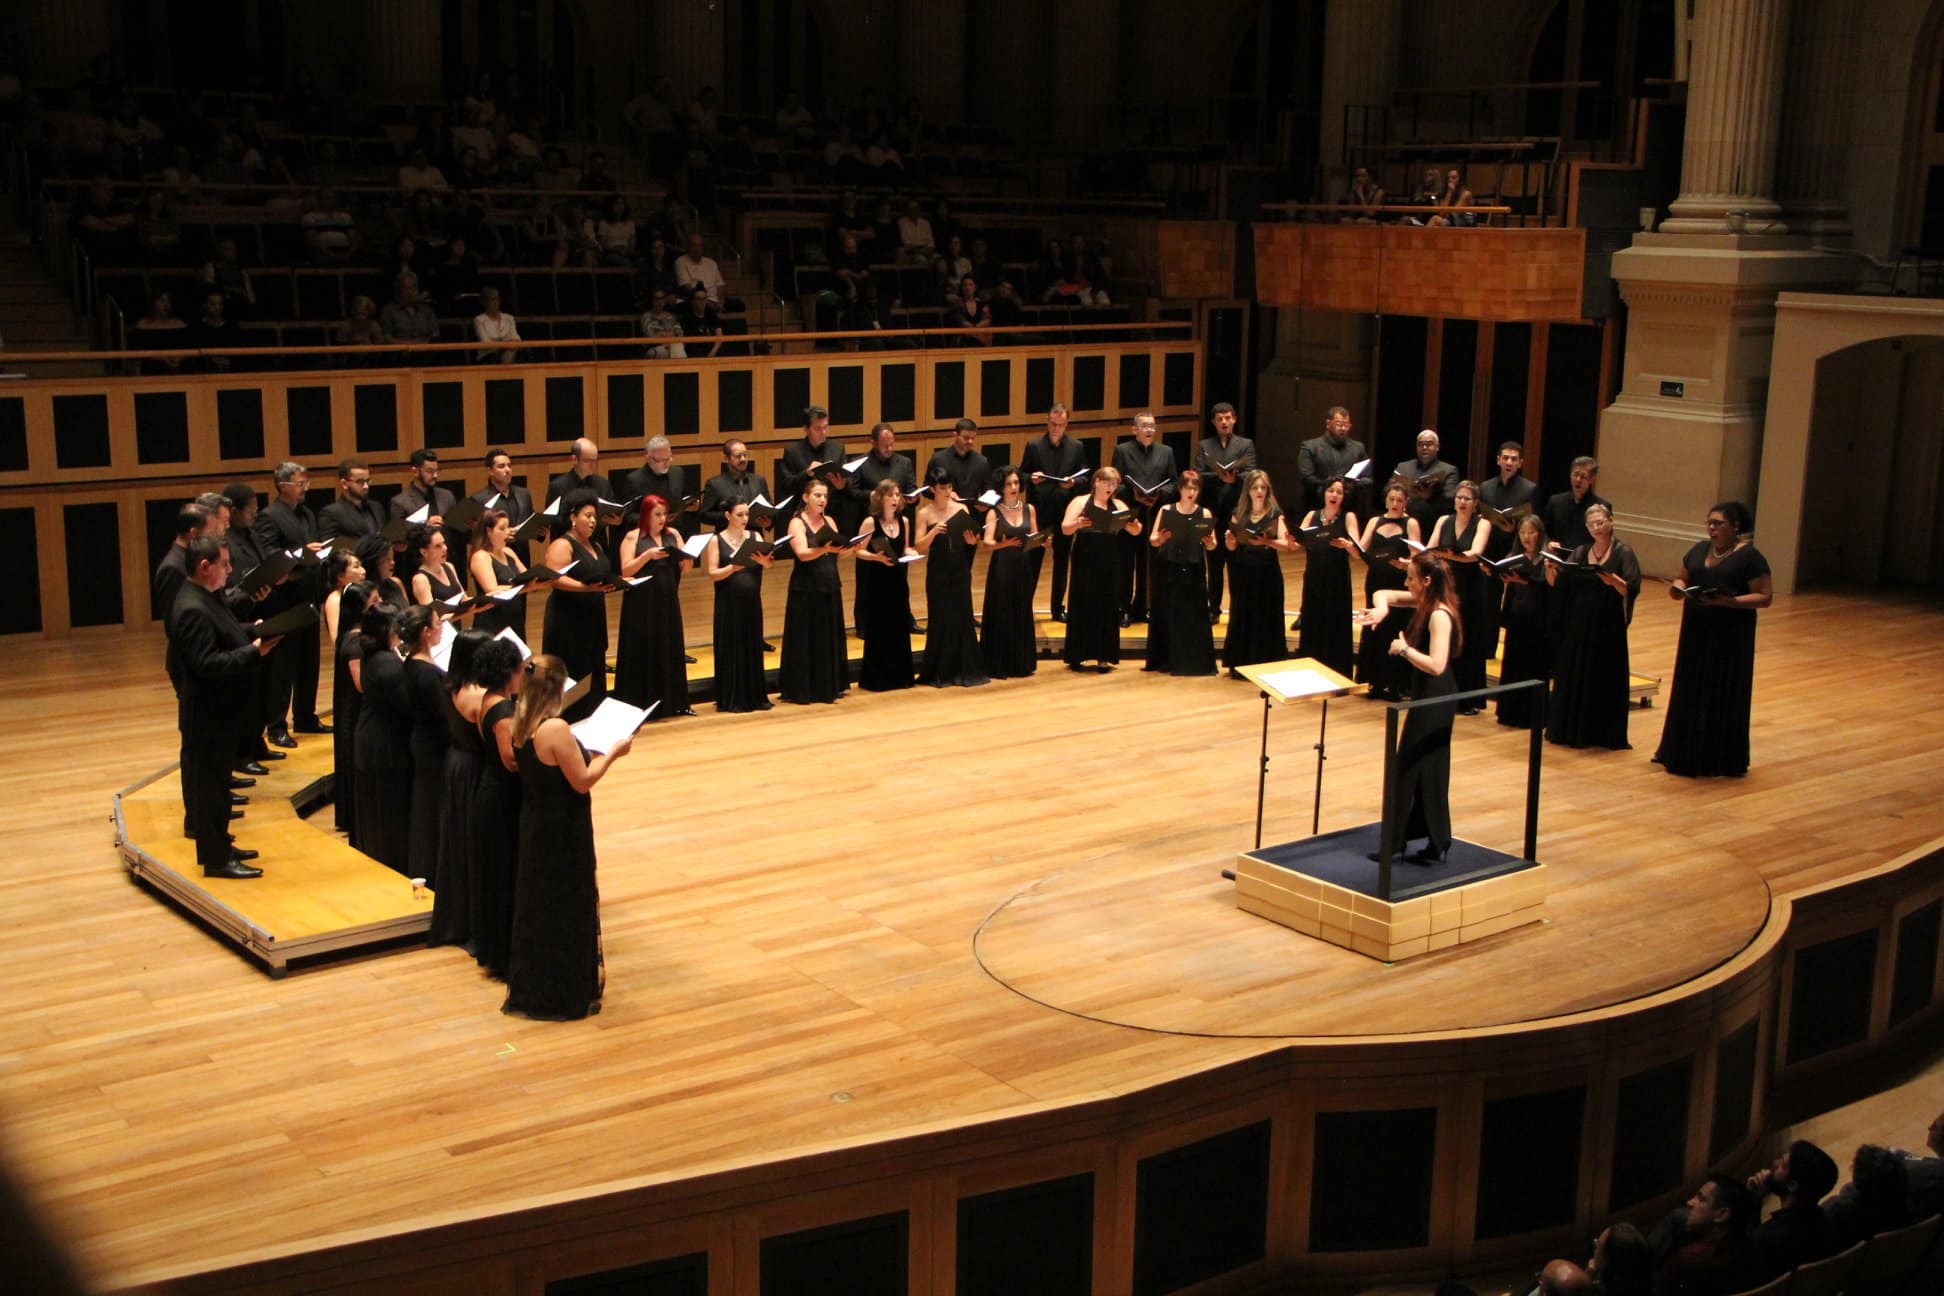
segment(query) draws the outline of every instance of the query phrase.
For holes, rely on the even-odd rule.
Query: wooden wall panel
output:
[[[1232,297],[1235,259],[1235,226],[1229,221],[1155,221],[1154,281],[1162,298]]]
[[[1350,312],[1499,321],[1579,321],[1582,314],[1584,231],[1577,229],[1466,229],[1393,226],[1256,224],[1256,300],[1264,306],[1294,306]]]
[[[1305,242],[1304,233],[1308,226],[1289,223],[1258,223],[1253,228],[1256,274],[1255,297],[1260,305],[1272,308],[1303,305],[1302,296]]]

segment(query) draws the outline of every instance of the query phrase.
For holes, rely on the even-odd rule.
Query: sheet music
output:
[[[1320,693],[1334,693],[1340,686],[1314,670],[1296,669],[1265,674],[1258,677],[1261,685],[1287,697],[1297,697]]]

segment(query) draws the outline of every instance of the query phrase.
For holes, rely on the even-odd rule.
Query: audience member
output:
[[[148,189],[143,195],[135,226],[137,241],[148,264],[159,266],[181,265],[183,240],[181,222],[170,205],[168,192],[160,187]]]
[[[1474,205],[1473,193],[1463,184],[1461,169],[1454,167],[1446,171],[1432,204],[1441,210],[1426,221],[1429,226],[1471,227],[1479,223],[1476,214],[1452,209]]]
[[[203,293],[201,315],[189,331],[188,344],[199,349],[214,349],[235,348],[243,345],[240,329],[226,314],[226,295],[219,289],[209,289]],[[224,355],[211,355],[200,357],[196,367],[211,372],[227,372],[234,368],[235,357]]]
[[[1688,1200],[1684,1208],[1670,1213],[1655,1229],[1652,1240],[1660,1260],[1658,1285],[1662,1296],[1725,1296],[1756,1284],[1759,1268],[1749,1234],[1755,1215],[1755,1201],[1741,1180],[1719,1172],[1710,1174]]]
[[[675,271],[678,288],[688,292],[697,287],[702,288],[710,304],[718,308],[722,306],[724,281],[719,263],[705,253],[703,236],[697,232],[688,236],[686,254],[677,260]]]
[[[241,263],[236,239],[226,237],[217,241],[215,257],[203,264],[199,281],[206,287],[218,289],[225,294],[230,312],[233,317],[240,314],[255,303],[255,293],[248,271]]]
[[[445,259],[434,266],[431,278],[432,295],[440,307],[449,313],[461,314],[482,302],[482,288],[477,257],[471,255],[466,237],[455,234],[447,245]]]
[[[443,191],[449,188],[447,178],[439,168],[431,162],[425,150],[419,146],[411,150],[408,162],[398,167],[397,180],[399,188],[408,191],[423,189]]]
[[[704,356],[715,355],[717,343],[701,343],[700,339],[719,338],[723,332],[719,311],[710,299],[705,287],[699,281],[688,291],[688,309],[679,314],[678,321],[682,335],[689,340],[685,345],[689,356]]]
[[[487,286],[480,294],[481,312],[473,318],[472,325],[475,338],[482,343],[517,342],[521,340],[514,317],[501,311],[499,290]],[[497,349],[490,347],[480,350],[478,358],[484,362],[514,363],[518,357],[518,352],[510,348]]]
[[[357,250],[356,227],[352,213],[339,204],[338,195],[334,188],[320,188],[300,217],[300,223],[312,260],[320,264],[342,264],[351,260]]]
[[[133,264],[136,252],[135,232],[136,216],[117,195],[112,178],[106,174],[97,174],[71,215],[70,224],[75,238],[98,264],[109,265]]]
[[[147,313],[135,322],[129,344],[131,349],[146,350],[179,348],[185,345],[188,324],[175,314],[172,296],[168,291],[160,291],[154,296]],[[148,357],[139,362],[139,370],[145,374],[162,374],[176,371],[182,363],[182,357]]]
[[[394,299],[383,307],[379,316],[380,327],[392,341],[407,343],[422,343],[434,340],[438,332],[437,316],[427,296],[420,287],[417,275],[408,271],[397,276]]]
[[[349,316],[339,324],[336,333],[336,340],[339,345],[370,345],[381,344],[386,341],[385,331],[376,318],[376,307],[372,298],[360,293],[351,299]]]
[[[937,247],[932,224],[924,215],[917,200],[908,200],[898,223],[898,244],[900,254],[905,260],[921,264],[928,263],[936,253]]]
[[[1383,205],[1385,198],[1384,190],[1373,180],[1367,167],[1359,166],[1354,169],[1348,189],[1340,203],[1353,209],[1352,213],[1341,218],[1345,221],[1357,223],[1372,224],[1379,222],[1380,214],[1376,209]]]
[[[1822,1208],[1833,1231],[1834,1249],[1841,1250],[1884,1232],[1895,1230],[1913,1222],[1907,1199],[1908,1177],[1904,1159],[1888,1148],[1872,1144],[1859,1146],[1852,1161],[1851,1181]]]
[[[1752,1232],[1752,1240],[1764,1280],[1835,1253],[1835,1231],[1818,1203],[1835,1188],[1840,1173],[1834,1161],[1814,1143],[1798,1139],[1768,1168],[1750,1177],[1747,1185],[1758,1207],[1771,1192],[1779,1198],[1778,1208]]]
[[[625,199],[616,193],[607,202],[599,218],[595,223],[595,238],[601,263],[605,265],[632,268],[637,260],[637,224]]]
[[[644,351],[647,358],[686,358],[686,348],[680,340],[683,334],[681,324],[668,308],[668,294],[659,286],[652,291],[648,308],[641,315],[639,323],[642,336],[656,340]]]
[[[1608,1227],[1597,1236],[1587,1272],[1599,1285],[1602,1296],[1651,1296],[1656,1265],[1654,1251],[1647,1238],[1633,1224],[1622,1222]]]

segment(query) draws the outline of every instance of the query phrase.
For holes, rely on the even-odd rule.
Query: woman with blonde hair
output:
[[[531,659],[529,673],[516,699],[511,736],[521,779],[522,801],[507,996],[502,1012],[546,1020],[575,1020],[599,1011],[604,984],[590,791],[614,762],[631,750],[629,737],[591,759],[560,714],[568,677],[564,661],[543,653]]]
[[[1241,666],[1286,658],[1288,654],[1284,615],[1285,591],[1280,555],[1296,547],[1266,471],[1252,470],[1243,477],[1237,506],[1221,541],[1232,556],[1229,563],[1230,611],[1223,649],[1223,663],[1233,676]]]
[[[1086,661],[1093,661],[1098,672],[1107,673],[1120,659],[1120,645],[1117,597],[1122,547],[1116,542],[1115,527],[1132,536],[1139,536],[1143,527],[1130,508],[1115,496],[1123,478],[1110,464],[1094,471],[1087,495],[1077,495],[1068,504],[1060,527],[1073,538],[1067,629],[1062,655],[1070,670],[1082,670]]]

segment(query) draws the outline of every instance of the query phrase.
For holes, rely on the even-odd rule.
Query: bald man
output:
[[[600,498],[625,503],[616,499],[613,487],[606,476],[599,472],[600,453],[593,440],[584,437],[575,439],[572,445],[572,461],[567,471],[553,478],[548,487],[546,502],[562,499],[571,491],[585,489],[594,491]],[[606,552],[612,554],[615,537],[612,526],[605,525],[596,527],[594,538]],[[556,527],[557,532],[565,527]]]

